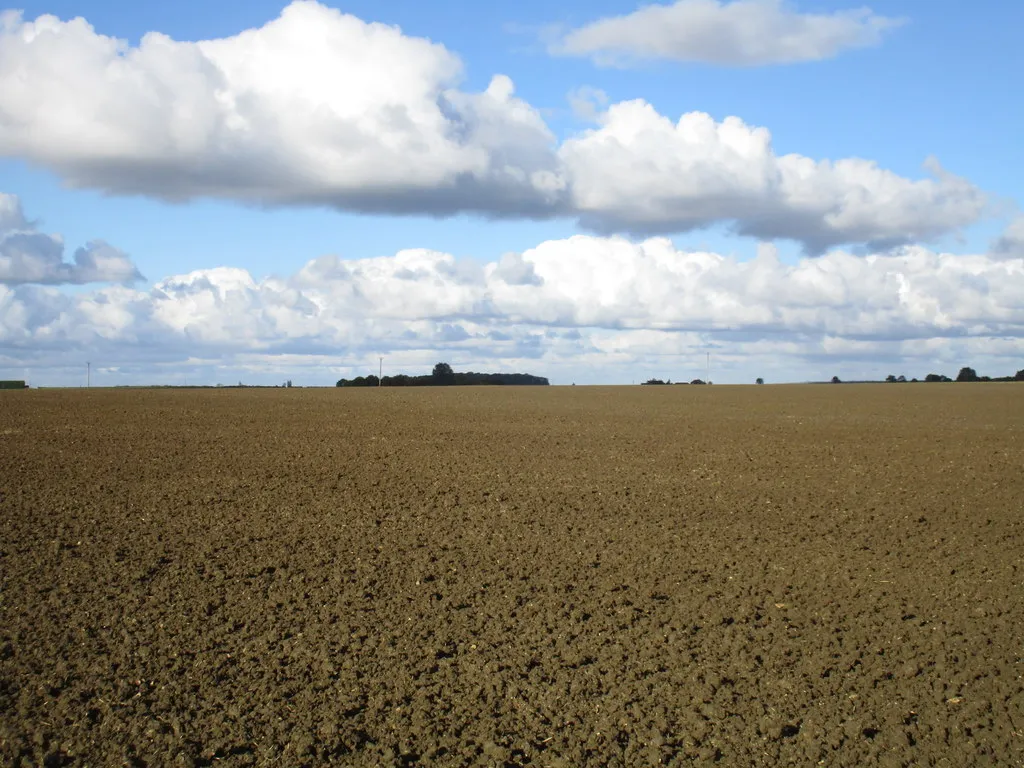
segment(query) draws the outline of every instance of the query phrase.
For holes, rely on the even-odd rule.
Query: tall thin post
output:
[[[710,385],[710,352],[707,352],[706,371],[706,383]]]
[[[383,357],[379,357],[379,366],[378,387],[382,386],[382,367]]]
[[[87,388],[91,387],[91,362],[87,362]]]

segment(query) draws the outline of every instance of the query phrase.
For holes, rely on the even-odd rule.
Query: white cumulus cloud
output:
[[[265,372],[329,367],[341,375],[382,355],[416,373],[441,360],[488,369],[515,369],[572,380],[589,376],[624,382],[637,370],[665,376],[710,348],[739,375],[753,364],[774,380],[810,376],[821,367],[845,377],[902,365],[896,372],[922,376],[940,363],[955,374],[957,360],[993,375],[1010,374],[1024,366],[1024,257],[943,254],[916,245],[861,257],[840,251],[785,264],[767,243],[752,260],[678,249],[665,237],[635,242],[622,237],[577,236],[547,242],[483,265],[435,251],[414,249],[371,259],[316,258],[294,274],[259,279],[242,269],[217,267],[164,278],[147,291],[116,285],[70,295],[50,286],[0,284],[0,369],[46,368],[75,357],[142,373],[195,360]]]
[[[573,182],[573,207],[589,227],[600,232],[664,233],[701,227],[712,221],[729,221],[738,233],[763,238],[786,238],[801,242],[813,253],[841,243],[866,243],[878,248],[929,239],[975,222],[985,209],[986,197],[968,181],[946,173],[934,160],[927,163],[933,177],[913,181],[876,166],[874,162],[855,158],[822,162],[798,154],[775,155],[768,129],[749,126],[734,116],[718,122],[705,113],[691,112],[672,122],[642,100],[614,104],[600,116],[600,126],[564,142],[559,152]]]
[[[848,49],[879,45],[885,32],[901,24],[902,20],[878,15],[864,7],[825,14],[801,13],[782,0],[679,0],[669,5],[647,5],[630,14],[599,19],[562,35],[548,48],[556,55],[591,56],[598,65],[622,66],[644,60],[661,59],[729,66],[756,66],[811,61],[831,58]]]
[[[448,214],[461,209],[529,213],[551,206],[561,184],[551,166],[551,135],[536,110],[515,97],[510,79],[497,75],[484,93],[465,94],[455,88],[463,70],[460,60],[441,45],[403,35],[397,27],[369,23],[308,0],[299,0],[286,7],[278,19],[230,38],[182,43],[156,32],[145,35],[136,48],[96,32],[83,18],[65,22],[47,15],[30,22],[9,11],[0,20],[0,151],[52,167],[74,185],[174,199],[202,195],[232,197],[258,203],[327,204],[363,211],[406,211]]]
[[[839,244],[891,245],[930,239],[971,224],[983,213],[984,195],[973,185],[932,165],[932,177],[910,180],[858,158],[831,160],[773,153],[769,131],[731,116],[719,122],[697,111],[673,120],[642,100],[606,105],[604,93],[583,89],[572,96],[578,112],[598,120],[597,127],[558,141],[536,107],[515,96],[512,80],[499,73],[482,93],[460,90],[462,62],[444,46],[304,0],[297,0],[266,25],[216,40],[183,43],[152,31],[135,46],[99,33],[84,20],[42,16],[31,22],[13,11],[0,15],[0,155],[21,158],[56,172],[70,185],[174,200],[213,197],[253,204],[333,206],[338,210],[443,216],[466,212],[493,217],[572,217],[597,233],[661,234],[725,223],[744,235],[797,240],[814,253]]]
[[[40,232],[24,218],[19,197],[0,192],[0,284],[36,283],[41,284],[80,284],[96,282],[132,283],[144,279],[126,253],[100,240],[95,240],[76,250],[70,263],[64,261],[64,243],[61,237]]]
[[[745,332],[756,334],[827,334],[858,338],[919,338],[1006,334],[1024,338],[1024,311],[1015,297],[1024,288],[1024,259],[1001,260],[982,255],[963,256],[939,253],[917,246],[861,257],[838,251],[791,265],[782,263],[771,248],[763,248],[754,260],[742,261],[712,253],[680,251],[668,239],[656,238],[637,243],[620,237],[575,236],[566,240],[547,241],[520,256],[536,278],[536,284],[510,286],[495,280],[490,286],[502,315],[519,320],[582,327]]]

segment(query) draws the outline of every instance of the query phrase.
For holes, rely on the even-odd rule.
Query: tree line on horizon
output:
[[[664,380],[653,378],[641,383],[642,386],[661,385],[673,385],[672,379]],[[689,382],[683,381],[678,381],[674,383],[677,385],[683,385],[687,384],[694,385],[704,385],[710,383],[698,378]]]
[[[373,374],[352,379],[339,379],[336,387],[396,387],[490,385],[519,385],[548,386],[550,381],[546,378],[523,373],[497,373],[455,372],[447,362],[435,365],[431,374],[420,376],[410,376],[403,374],[379,377]]]
[[[1019,370],[1012,376],[995,377],[979,376],[973,367],[962,367],[955,380],[945,375],[933,373],[926,375],[923,381],[927,383],[952,382],[1001,382],[1024,381],[1024,369]],[[905,375],[896,375],[890,374],[885,378],[884,383],[918,383],[922,380],[915,378],[908,380]],[[673,385],[672,379],[663,380],[656,378],[651,378],[640,385]],[[831,380],[833,384],[845,383],[837,376],[833,376]],[[700,379],[695,379],[689,384],[700,385],[708,383]],[[758,377],[754,383],[761,385],[765,384],[764,378]],[[848,383],[878,383],[874,381],[845,382]],[[674,384],[688,384],[684,380]]]
[[[945,375],[933,373],[929,373],[924,379],[924,383],[968,382],[1001,382],[1024,381],[1024,369],[1019,370],[1012,376],[995,377],[979,376],[973,367],[966,367],[961,368],[955,380]],[[891,374],[884,379],[885,383],[919,383],[919,379],[915,378],[908,380],[904,374],[898,376]],[[843,383],[838,376],[833,376],[831,383]]]

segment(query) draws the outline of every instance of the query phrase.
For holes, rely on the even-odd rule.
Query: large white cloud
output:
[[[0,284],[38,283],[43,284],[80,284],[98,282],[132,283],[144,279],[126,253],[100,240],[93,241],[76,250],[71,264],[64,261],[64,244],[61,237],[40,232],[26,220],[18,196],[0,192]]]
[[[878,15],[863,7],[826,14],[800,13],[781,0],[678,0],[670,5],[647,5],[630,14],[603,18],[566,33],[550,46],[551,53],[562,55],[587,55],[604,65],[626,65],[638,60],[663,59],[731,66],[754,66],[819,60],[833,57],[844,50],[880,44],[884,32],[902,24],[901,20]]]
[[[526,214],[555,205],[560,182],[553,174],[550,133],[534,109],[514,97],[511,81],[498,75],[484,93],[469,94],[453,89],[461,75],[461,62],[441,45],[403,35],[398,28],[365,22],[314,2],[302,0],[290,4],[275,21],[229,38],[192,43],[175,41],[160,33],[147,33],[136,48],[98,33],[81,17],[65,23],[50,15],[28,22],[12,11],[0,17],[0,149],[56,169],[72,184],[174,199],[203,195],[235,197],[256,202],[329,204],[352,209],[449,213],[465,209]]]
[[[731,220],[739,233],[764,238],[787,238],[799,241],[815,253],[838,243],[858,242],[880,247],[930,239],[976,221],[986,206],[985,196],[970,183],[943,171],[934,160],[927,163],[933,177],[911,181],[865,160],[817,161],[797,154],[775,155],[768,130],[749,126],[736,117],[717,122],[705,113],[688,113],[675,123],[661,115],[649,104],[640,100],[615,104],[600,116],[600,126],[566,141],[559,150],[573,184],[573,206],[592,229],[605,232],[664,233],[705,225],[708,221]]]
[[[637,244],[620,237],[604,238],[577,236],[567,240],[549,241],[521,255],[537,279],[535,284],[508,286],[498,279],[489,286],[504,317],[572,326],[806,334],[886,339],[1005,334],[1024,337],[1024,310],[1016,298],[1024,288],[1024,261],[936,253],[918,246],[862,257],[838,251],[793,265],[782,264],[770,246],[763,246],[756,260],[741,261],[711,253],[678,251],[667,239],[655,238]]]
[[[98,33],[83,18],[65,22],[47,15],[30,22],[10,11],[0,18],[0,155],[24,158],[57,173],[70,184],[118,194],[140,194],[169,199],[215,197],[268,205],[326,205],[345,210],[440,215],[468,212],[497,217],[575,216],[592,231],[658,234],[724,223],[754,236],[795,239],[814,251],[845,243],[894,244],[934,237],[970,224],[981,215],[985,197],[970,183],[941,172],[922,180],[906,179],[860,159],[822,160],[773,153],[768,131],[729,117],[721,122],[693,112],[674,122],[640,100],[614,104],[600,114],[597,128],[558,142],[536,108],[516,97],[511,79],[498,74],[481,94],[460,90],[461,62],[442,45],[402,34],[396,27],[368,23],[307,0],[298,0],[265,26],[218,40],[180,43],[158,33],[147,34],[136,47]]]
[[[197,361],[267,370],[360,365],[382,353],[414,373],[441,359],[479,368],[517,368],[565,380],[592,376],[627,381],[632,370],[670,373],[711,346],[738,371],[755,364],[769,378],[795,378],[819,365],[839,374],[907,364],[929,370],[937,360],[970,364],[994,376],[1024,368],[1024,258],[937,253],[918,246],[864,257],[837,251],[787,265],[767,243],[755,259],[743,261],[713,253],[681,251],[661,237],[640,242],[582,235],[548,242],[482,266],[434,251],[412,250],[374,259],[346,260],[331,256],[313,259],[294,275],[259,279],[240,269],[216,268],[165,278],[146,291],[117,286],[71,295],[47,286],[0,286],[0,368],[44,368],[75,354],[79,358],[141,369]],[[908,375],[928,373],[911,366]]]

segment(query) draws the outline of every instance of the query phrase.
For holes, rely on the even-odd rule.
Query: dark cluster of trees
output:
[[[962,367],[955,380],[956,382],[1024,381],[1024,369],[1017,371],[1014,376],[995,377],[981,376],[971,367]],[[923,381],[930,383],[954,381],[947,376],[930,372]],[[902,383],[907,382],[906,376],[896,376],[890,374],[885,381],[889,383]],[[917,382],[917,379],[912,379],[911,382]]]
[[[644,385],[673,385],[672,379],[664,380],[653,378],[641,383]],[[698,378],[691,381],[689,384],[696,385],[705,385],[704,381]],[[684,381],[682,382],[676,382],[676,384],[688,384]]]
[[[977,372],[972,367],[962,367],[955,380],[957,382],[997,382],[1024,381],[1024,369],[1017,371],[1015,375],[1011,376],[998,377],[978,376]],[[942,374],[930,373],[925,377],[924,382],[931,383],[952,382],[954,380]],[[886,377],[885,382],[890,383],[907,383],[908,379],[903,375],[898,376],[891,374]],[[834,376],[831,381],[835,383],[842,383],[838,376]],[[910,384],[919,382],[918,378],[909,379]]]
[[[29,387],[24,380],[0,380],[0,389],[25,389]]]
[[[480,385],[549,385],[548,378],[519,373],[495,373],[455,372],[448,363],[437,363],[430,375],[418,376],[410,376],[403,374],[379,378],[375,375],[362,376],[351,379],[341,379],[337,382],[336,387],[354,387],[439,386]]]

